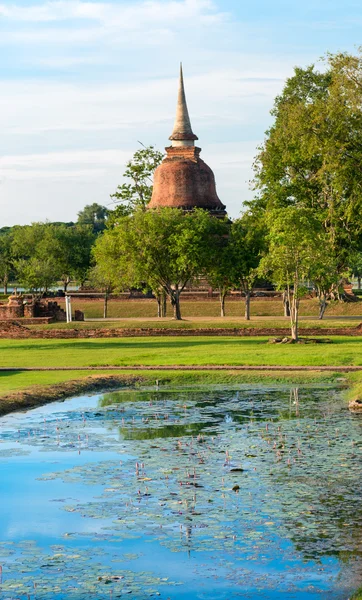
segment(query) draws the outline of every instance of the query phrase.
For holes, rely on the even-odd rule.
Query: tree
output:
[[[230,254],[232,261],[232,277],[235,288],[240,286],[245,296],[245,319],[250,321],[250,299],[252,291],[258,277],[258,273],[257,268],[260,262],[262,252],[265,248],[266,243],[265,238],[265,226],[257,211],[253,213],[249,210],[239,219],[233,222],[231,229],[230,250]]]
[[[126,170],[122,176],[131,182],[118,185],[116,192],[110,196],[115,203],[121,203],[118,207],[111,212],[111,220],[116,223],[119,219],[132,213],[139,208],[144,210],[151,199],[153,187],[152,183],[154,171],[161,163],[163,159],[163,153],[155,149],[154,146],[147,146],[135,152],[131,160],[126,165]]]
[[[311,266],[310,278],[316,292],[319,303],[319,319],[323,319],[324,314],[331,299],[335,299],[338,294],[338,290],[342,283],[343,277],[347,275],[346,273],[339,273],[338,262],[333,253],[328,236],[321,234],[321,242],[324,238],[324,244],[320,244],[319,247],[315,247],[312,268]]]
[[[207,279],[209,284],[219,292],[220,310],[221,317],[225,317],[225,301],[227,293],[233,288],[233,257],[228,239],[226,239],[223,244],[221,244],[216,257],[207,272]],[[228,231],[228,236],[230,235],[230,231]]]
[[[7,231],[0,231],[0,281],[4,287],[4,293],[7,294],[7,288],[10,277],[14,274],[14,259],[12,249],[12,240],[11,231],[9,227]]]
[[[107,208],[96,203],[92,203],[94,204],[86,205],[82,211],[78,212],[78,218],[77,223],[80,225],[87,225],[91,226],[94,234],[98,234],[106,228],[106,224],[109,211]]]
[[[72,227],[62,226],[52,227],[48,230],[49,238],[49,244],[48,255],[53,257],[59,277],[63,281],[64,291],[66,291],[69,284],[72,279],[78,280],[83,284],[86,279],[90,266],[92,249],[96,236],[91,225],[85,225],[77,224]]]
[[[362,55],[354,56],[341,54],[327,55],[325,72],[318,72],[313,65],[305,69],[297,68],[293,77],[289,78],[281,95],[276,98],[272,112],[274,123],[267,133],[266,140],[260,150],[255,163],[255,185],[258,195],[251,205],[264,210],[292,206],[310,209],[328,234],[339,273],[346,269],[350,250],[361,248],[362,222],[360,216],[362,209]]]
[[[118,288],[134,286],[151,289],[157,294],[162,291],[169,297],[174,313],[174,319],[181,319],[180,296],[185,286],[196,279],[208,269],[210,258],[210,249],[215,243],[220,226],[217,219],[212,218],[209,213],[201,209],[185,214],[180,209],[164,208],[157,211],[145,211],[139,209],[133,214],[120,219],[118,226],[108,230],[97,242],[94,253],[98,264],[103,269],[111,269],[113,281],[118,280]]]
[[[56,283],[57,279],[56,272],[54,268],[54,264],[52,258],[44,259],[40,259],[34,256],[29,259],[20,259],[15,262],[18,282],[29,292],[41,294],[47,291],[50,287]]]
[[[57,225],[50,223],[34,223],[31,225],[14,227],[12,231],[12,251],[16,260],[17,269],[21,267],[21,276],[28,278],[30,271],[24,268],[22,261],[29,261],[34,258],[33,267],[37,274],[37,281],[39,281],[38,272],[42,263],[44,264],[44,284],[39,287],[49,287],[47,273],[50,265],[52,272],[52,283],[62,280],[65,292],[71,279],[77,279],[84,283],[90,264],[91,256],[91,249],[95,239],[91,225],[79,225],[69,226],[65,224]]]
[[[307,292],[306,283],[310,278],[316,265],[316,252],[321,246],[325,240],[325,234],[320,223],[315,217],[311,209],[290,206],[283,208],[275,209],[268,212],[266,221],[268,228],[269,249],[267,254],[262,258],[259,268],[259,273],[270,276],[278,289],[286,289],[290,310],[291,337],[293,341],[298,341],[298,327],[300,298]]]
[[[359,291],[361,289],[362,271],[362,252],[355,252],[350,256],[349,266],[353,276],[357,278],[358,286]]]

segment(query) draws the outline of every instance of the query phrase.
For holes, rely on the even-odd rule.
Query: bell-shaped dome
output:
[[[160,207],[170,207],[191,210],[195,208],[202,208],[208,210],[213,214],[220,216],[226,215],[225,207],[217,196],[214,174],[210,168],[200,157],[201,149],[194,146],[194,141],[198,139],[192,130],[186,102],[182,69],[181,65],[176,117],[173,132],[170,138],[172,145],[166,149],[166,157],[154,173],[153,193],[148,208],[153,209]]]
[[[167,156],[155,172],[152,198],[147,208],[170,207],[191,210],[195,208],[202,208],[222,216],[226,214],[224,206],[217,195],[214,174],[208,165],[199,157],[200,149],[196,147],[171,147],[166,149]]]

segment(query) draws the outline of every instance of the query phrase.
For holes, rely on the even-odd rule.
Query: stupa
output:
[[[195,146],[195,141],[199,139],[192,131],[185,95],[182,66],[181,64],[176,117],[174,127],[170,139],[172,143],[166,150],[166,157],[156,170],[154,176],[153,193],[148,208],[153,209],[164,207],[178,208],[187,211],[197,208],[207,209],[213,215],[222,217],[226,215],[225,207],[217,195],[214,175],[211,169],[200,157],[201,148]]]

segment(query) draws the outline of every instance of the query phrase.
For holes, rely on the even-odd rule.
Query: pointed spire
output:
[[[193,133],[187,107],[184,87],[182,63],[180,65],[180,74],[178,96],[176,115],[173,131],[169,139],[173,141],[172,146],[187,146],[194,145],[194,140],[198,139],[196,135]]]

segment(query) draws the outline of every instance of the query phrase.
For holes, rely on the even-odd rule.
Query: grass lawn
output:
[[[108,318],[152,318],[157,316],[157,302],[153,299],[119,300],[113,299],[108,302]],[[183,318],[194,317],[220,317],[220,305],[217,299],[188,300],[181,297],[181,310]],[[283,307],[281,299],[251,298],[251,316],[283,317]],[[99,299],[73,298],[72,303],[73,310],[78,309],[83,310],[86,318],[103,318],[103,300]],[[327,309],[326,316],[355,316],[362,315],[362,301],[350,303],[340,302],[332,302]],[[244,317],[244,299],[226,299],[226,317]],[[317,318],[318,314],[318,303],[316,299],[306,299],[301,301],[300,314],[306,316]],[[64,305],[64,299],[56,299],[60,304]],[[168,305],[168,315],[172,317],[172,311]]]
[[[268,365],[285,366],[362,365],[362,336],[352,338],[341,336],[333,337],[333,344],[303,345],[269,345],[266,338],[210,337],[157,337],[75,340],[49,339],[26,339],[20,340],[0,339],[0,366],[5,367],[89,366],[136,365]]]

